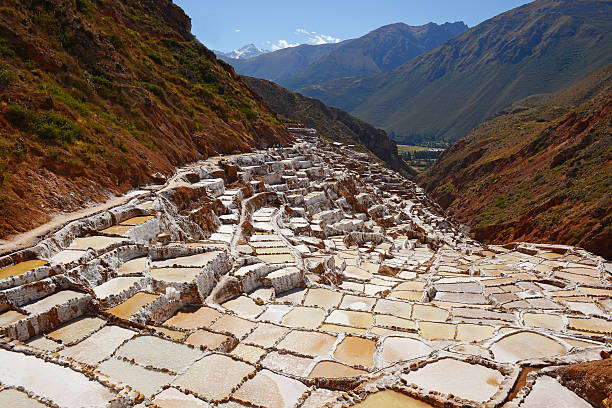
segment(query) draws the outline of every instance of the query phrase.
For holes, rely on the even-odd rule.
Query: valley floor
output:
[[[429,407],[600,407],[611,396],[612,372],[608,357],[612,338],[612,263],[583,250],[569,246],[518,243],[486,247],[462,233],[417,185],[340,144],[323,142],[315,135],[297,134],[294,146],[212,159],[182,168],[162,187],[137,193],[116,206],[68,223],[33,246],[0,258],[0,406],[63,407],[157,406],[162,407],[369,407],[392,406]]]

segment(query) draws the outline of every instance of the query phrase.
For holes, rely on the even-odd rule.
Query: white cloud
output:
[[[330,43],[337,43],[342,40],[329,35],[318,33],[313,31],[309,31],[303,28],[297,28],[294,34],[301,37],[299,41],[294,43],[290,42],[286,40],[278,40],[275,44],[268,41],[265,43],[274,51],[290,47],[294,47],[305,43],[314,45],[318,45]]]
[[[277,43],[271,45],[272,50],[274,51],[286,48],[293,47],[300,45],[299,43],[289,43],[288,41],[284,40],[278,40]]]
[[[306,42],[310,44],[317,45],[325,44],[330,43],[337,43],[342,40],[329,35],[318,33],[313,31],[311,32],[307,30],[302,28],[295,29],[295,35],[306,36]]]
[[[238,33],[241,31],[240,29],[236,29],[235,32]]]

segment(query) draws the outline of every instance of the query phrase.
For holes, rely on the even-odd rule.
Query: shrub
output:
[[[30,110],[19,105],[8,105],[6,113],[7,118],[11,124],[20,129],[24,130],[28,130],[29,126],[33,121],[34,116],[34,112]]]
[[[165,92],[163,88],[158,85],[151,83],[145,82],[144,85],[147,89],[160,98],[162,98],[163,97]]]
[[[22,130],[34,132],[40,139],[51,142],[59,142],[72,143],[82,136],[82,129],[79,125],[59,114],[51,111],[45,111],[41,113],[36,112],[19,105],[8,105],[6,115],[8,120],[16,127]]]
[[[5,87],[11,84],[13,80],[13,75],[11,71],[6,69],[0,69],[0,88]]]
[[[146,54],[148,58],[149,58],[154,62],[159,65],[163,65],[163,63],[162,59],[160,55],[156,53],[151,51]]]
[[[99,76],[95,75],[93,76],[92,77],[93,81],[97,84],[105,87],[111,89],[113,88],[112,82],[107,78],[103,76]]]
[[[41,139],[49,141],[59,141],[71,143],[80,138],[82,134],[82,129],[77,124],[54,112],[48,111],[41,114],[35,124],[35,128],[36,132]]]
[[[15,56],[15,50],[13,46],[5,39],[4,38],[0,38],[0,55],[4,56],[13,57]]]
[[[93,14],[93,7],[90,1],[88,0],[76,0],[76,7],[78,11],[79,11],[88,17],[91,17]]]
[[[55,97],[62,102],[67,106],[79,112],[84,115],[89,115],[89,110],[83,101],[75,98],[69,94],[63,89],[55,85],[47,83],[43,83],[39,86],[44,90],[50,95]]]

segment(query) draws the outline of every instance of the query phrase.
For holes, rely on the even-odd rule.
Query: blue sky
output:
[[[192,31],[201,42],[211,49],[223,51],[229,51],[250,43],[254,43],[261,48],[271,49],[304,43],[332,42],[359,37],[381,26],[398,22],[403,22],[410,25],[421,25],[429,22],[442,23],[446,22],[463,21],[471,27],[498,14],[529,2],[525,0],[382,0],[373,1],[351,0],[310,0],[297,2],[284,0],[236,0],[214,1],[192,0],[174,0],[192,19]]]

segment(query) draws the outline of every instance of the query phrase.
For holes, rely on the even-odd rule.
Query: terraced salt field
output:
[[[57,407],[370,407],[590,407],[590,403],[556,374],[558,366],[600,360],[610,355],[612,328],[612,263],[581,249],[566,246],[517,243],[501,246],[479,244],[460,231],[417,186],[373,162],[370,157],[338,144],[299,134],[293,146],[207,160],[181,169],[164,185],[150,188],[124,205],[71,223],[43,239],[37,246],[0,257],[0,406]]]

